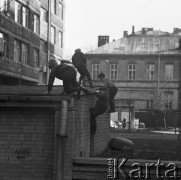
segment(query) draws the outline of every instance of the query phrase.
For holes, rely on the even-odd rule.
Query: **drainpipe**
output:
[[[48,0],[48,20],[47,35],[47,55],[46,70],[46,84],[48,84],[49,76],[49,70],[48,65],[50,58],[50,39],[51,33],[50,35],[51,21],[51,0]]]
[[[64,160],[65,144],[67,136],[66,132],[67,128],[67,124],[68,118],[67,119],[68,113],[68,102],[66,100],[62,100],[61,103],[61,113],[59,117],[57,113],[57,115],[59,119],[59,128],[57,136],[58,142],[58,149],[57,166],[56,180],[63,180],[64,170]]]

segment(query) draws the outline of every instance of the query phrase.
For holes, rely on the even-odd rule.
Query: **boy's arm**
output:
[[[49,93],[52,89],[55,78],[55,73],[54,75],[53,70],[50,74],[49,78],[48,87],[48,91]]]

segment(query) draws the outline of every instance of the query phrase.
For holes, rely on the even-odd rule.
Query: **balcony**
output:
[[[38,82],[39,75],[39,71],[37,69],[27,65],[19,63],[19,62],[10,61],[10,60],[2,58],[0,58],[0,75],[2,74],[6,76],[12,77],[21,78],[28,81]]]

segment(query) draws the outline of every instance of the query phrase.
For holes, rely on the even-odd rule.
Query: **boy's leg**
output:
[[[85,66],[85,71],[84,69],[85,73],[86,78],[87,77],[90,87],[91,88],[93,88],[93,85],[91,77],[89,72],[87,68]]]
[[[104,103],[100,102],[102,101],[98,99],[96,102],[96,104],[95,109],[93,114],[95,118],[104,113],[105,112],[107,108]]]
[[[79,82],[81,85],[81,82],[85,76],[84,71],[84,66],[82,66],[78,68],[77,69],[80,75]]]
[[[115,89],[111,89],[109,95],[110,111],[115,112],[115,104],[114,99],[118,90],[117,88],[113,88]]]
[[[83,66],[79,68],[78,71],[79,72],[81,76],[80,77],[79,82],[81,82],[84,77],[86,77],[89,83],[91,89],[93,86],[90,74],[86,67],[87,66]]]

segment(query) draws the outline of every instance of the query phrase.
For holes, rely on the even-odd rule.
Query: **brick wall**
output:
[[[101,153],[107,146],[110,139],[110,127],[109,118],[110,118],[108,113],[104,113],[104,114],[97,118],[96,123],[97,121],[97,130],[95,135],[93,136],[90,135],[90,113],[89,108],[94,108],[96,99],[94,95],[82,95],[79,101],[75,98],[72,98],[68,111],[68,127],[67,131],[68,137],[66,140],[65,149],[65,162],[64,166],[65,166],[64,178],[68,180],[72,178],[73,158],[78,157],[90,157],[90,155],[95,156]]]
[[[96,99],[93,94],[89,96],[85,95],[86,96],[82,96],[80,100],[78,102],[75,98],[74,103],[72,111],[74,118],[74,146],[73,144],[74,150],[74,158],[75,156],[82,157],[89,157],[90,155],[94,156],[99,154],[100,153],[106,148],[109,141],[110,135],[109,131],[110,129],[110,124],[109,120],[110,116],[109,113],[105,113],[99,116],[96,120],[97,126],[97,130],[95,135],[90,135],[90,113],[89,108],[94,108]]]
[[[0,180],[17,180],[19,179],[28,180],[32,179],[37,180],[41,180],[45,179],[48,180],[52,179],[53,171],[53,155],[54,149],[53,145],[54,119],[54,114],[51,109],[39,108],[9,108],[1,108],[0,111]]]
[[[73,158],[76,157],[90,157],[91,154],[96,155],[103,151],[107,145],[109,140],[109,124],[108,122],[109,114],[102,114],[97,120],[97,131],[92,142],[90,135],[90,114],[89,109],[95,106],[95,96],[91,95],[83,95],[78,101],[76,97],[56,96],[58,95],[47,96],[37,95],[45,91],[44,86],[25,87],[16,87],[16,91],[13,87],[0,88],[0,180],[56,180],[58,172],[60,172],[60,176],[65,180],[72,180]],[[61,105],[62,100],[69,102],[68,107],[68,119],[67,130],[65,136],[58,136],[61,120],[61,116],[63,112]],[[60,89],[54,88],[53,90],[58,90]],[[94,150],[90,148],[94,146]]]
[[[91,136],[91,140],[94,145],[93,150],[94,151],[90,154],[93,156],[95,156],[101,153],[108,145],[110,138],[110,115],[109,113],[105,113],[103,114],[96,119],[97,126],[97,130],[95,135],[93,136]]]
[[[73,115],[75,120],[74,121],[74,143],[73,141],[74,153],[73,151],[74,156],[82,157],[89,156],[90,152],[90,115],[89,108],[93,107],[94,103],[94,98],[91,96],[82,96],[79,101],[75,99],[74,100],[72,103],[72,107],[73,107],[72,111],[72,115]]]

